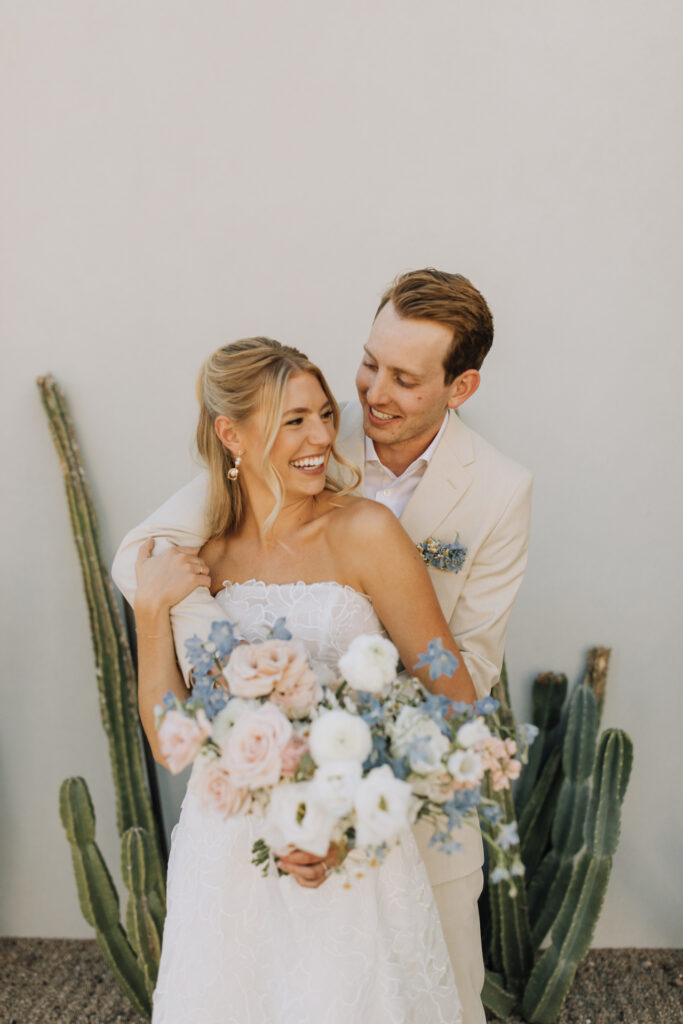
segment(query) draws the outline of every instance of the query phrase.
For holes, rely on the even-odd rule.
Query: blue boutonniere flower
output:
[[[418,550],[426,565],[443,570],[458,573],[466,560],[467,548],[460,544],[457,537],[452,543],[439,541],[431,536],[417,545]]]

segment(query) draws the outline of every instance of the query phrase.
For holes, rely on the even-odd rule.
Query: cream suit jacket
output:
[[[451,412],[445,431],[422,478],[399,520],[415,544],[430,537],[451,543],[457,538],[467,550],[465,562],[459,573],[429,568],[428,570],[445,617],[474,682],[478,697],[487,694],[499,677],[503,659],[505,634],[512,606],[522,580],[527,558],[532,478],[528,471],[502,455]],[[170,543],[198,547],[206,540],[203,512],[208,479],[204,472],[126,535],[114,559],[112,574],[117,586],[132,605],[136,586],[134,566],[140,544],[150,536],[156,537],[155,554]],[[482,840],[475,820],[471,826],[463,826],[454,837],[463,844],[463,851],[451,857],[428,849],[426,827],[415,830],[433,885],[469,874],[483,864]],[[180,666],[187,681],[189,666],[184,654],[184,640],[200,631],[201,621],[208,627],[223,616],[207,588],[200,588],[173,609],[172,619]],[[364,439],[361,404],[354,402],[343,407],[336,450],[364,471]],[[340,465],[330,467],[333,476],[345,480],[346,472]]]

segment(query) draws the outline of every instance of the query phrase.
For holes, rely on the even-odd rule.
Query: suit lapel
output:
[[[458,503],[469,487],[473,478],[474,451],[470,432],[454,413],[450,412],[446,430],[433,455],[422,479],[413,493],[400,518],[400,522],[413,541],[417,543],[428,538]]]

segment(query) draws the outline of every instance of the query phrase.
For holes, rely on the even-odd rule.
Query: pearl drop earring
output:
[[[227,475],[229,480],[233,482],[237,480],[239,476],[239,468],[241,464],[242,458],[242,453],[236,457],[234,466],[229,469]]]

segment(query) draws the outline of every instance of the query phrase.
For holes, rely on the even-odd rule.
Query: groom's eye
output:
[[[402,387],[407,388],[412,388],[416,386],[415,383],[406,381],[398,376],[396,380],[398,384]]]

